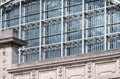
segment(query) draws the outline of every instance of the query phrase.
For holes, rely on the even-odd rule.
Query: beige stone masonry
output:
[[[7,29],[9,30],[4,30],[0,31],[0,79],[12,79],[12,74],[8,73],[8,71],[7,70],[12,68],[12,64],[16,64],[18,60],[17,61],[18,57],[18,50],[19,46],[25,45],[27,43],[25,41],[18,39],[18,31],[14,29]]]

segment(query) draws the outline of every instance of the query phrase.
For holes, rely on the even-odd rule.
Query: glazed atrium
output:
[[[13,28],[19,31],[19,35],[18,33],[19,38],[24,40],[27,41],[27,45],[20,48],[19,49],[18,55],[19,55],[18,59],[18,63],[22,63],[26,62],[42,60],[51,59],[51,58],[69,56],[95,52],[108,50],[116,48],[120,48],[120,5],[111,0],[0,0],[0,30],[3,30]]]

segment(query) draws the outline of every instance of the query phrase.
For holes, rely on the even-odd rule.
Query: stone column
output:
[[[12,64],[14,64],[18,62],[18,48],[26,44],[26,42],[22,40],[21,41],[18,37],[18,31],[14,29],[10,29],[6,30],[0,31],[0,79],[11,79],[11,73],[10,75],[7,71],[7,69],[11,69],[12,68]]]

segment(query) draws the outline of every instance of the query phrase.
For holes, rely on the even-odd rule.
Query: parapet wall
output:
[[[23,63],[24,64],[13,64],[11,69],[8,70],[9,73],[12,73],[12,79],[120,79],[120,49],[112,49],[114,50],[109,50],[105,51],[90,53],[81,55],[77,55],[73,56],[63,57],[51,59],[39,61]]]

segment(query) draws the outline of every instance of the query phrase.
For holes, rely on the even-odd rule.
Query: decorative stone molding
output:
[[[119,59],[119,74],[120,72],[120,57]]]
[[[6,76],[3,76],[3,79],[6,79]]]
[[[1,49],[2,53],[2,56],[6,56],[6,53],[5,48],[3,48]]]
[[[2,74],[2,78],[5,79],[6,79],[6,68],[7,70],[6,65],[7,60],[6,57],[7,56],[6,53],[5,48],[2,48],[1,51],[2,55],[1,59],[2,63],[2,67],[1,65],[2,71],[0,73]]]
[[[2,63],[6,63],[6,61],[8,60],[4,59],[3,58]]]
[[[47,60],[37,61],[28,63],[24,63],[21,65],[17,64],[13,64],[12,67],[12,69],[9,69],[8,72],[13,72],[22,71],[34,69],[38,69],[41,68],[39,69],[43,68],[48,67],[46,68],[50,67],[54,67],[57,66],[61,64],[61,65],[65,65],[78,63],[83,64],[83,63],[93,61],[99,63],[100,60],[101,62],[105,60],[107,63],[108,61],[108,60],[106,61],[106,59],[115,59],[120,57],[120,49],[114,49],[112,50],[102,51],[98,52],[90,53],[78,55],[69,56],[65,57],[61,57]]]
[[[59,66],[58,69],[58,79],[64,79],[64,67],[63,66]]]
[[[34,69],[32,72],[32,79],[36,79],[36,71]]]
[[[5,79],[6,79],[6,75],[5,71],[2,75],[2,78]]]
[[[94,63],[90,62],[86,64],[88,65],[87,66],[88,72],[87,70],[88,74],[88,79],[91,79],[93,74],[93,64]]]
[[[5,71],[6,69],[5,65],[3,68],[2,66],[2,70]]]

